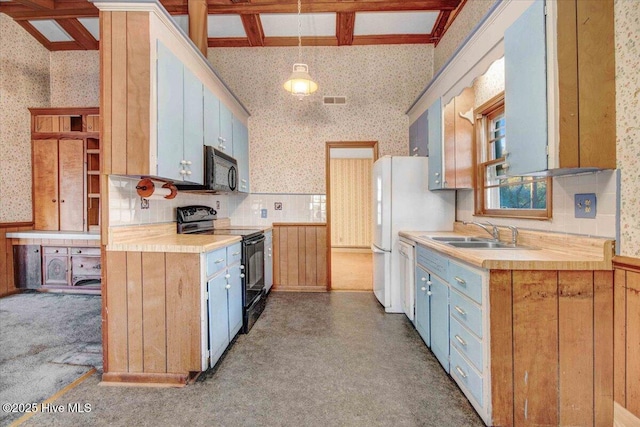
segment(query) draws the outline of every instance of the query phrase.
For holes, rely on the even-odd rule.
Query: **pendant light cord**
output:
[[[298,62],[301,62],[301,45],[302,47],[301,40],[301,0],[298,0],[298,42],[299,58]]]

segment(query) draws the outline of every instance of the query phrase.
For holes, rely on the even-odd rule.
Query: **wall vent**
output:
[[[347,102],[346,96],[324,96],[323,99],[323,104],[326,105],[345,105]]]

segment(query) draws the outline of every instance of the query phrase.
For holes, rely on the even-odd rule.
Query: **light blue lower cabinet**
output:
[[[428,286],[429,274],[419,266],[416,266],[415,271],[415,284],[416,288],[415,297],[415,326],[420,335],[427,346],[431,346],[430,306],[428,291]]]
[[[236,264],[229,267],[227,275],[231,276],[228,279],[228,299],[229,335],[230,342],[242,328],[243,318],[242,312],[243,308],[242,297],[242,284],[240,264]]]
[[[208,293],[208,317],[210,362],[208,367],[213,367],[219,359],[226,349],[229,343],[229,323],[227,303],[227,288],[226,290],[227,280],[224,274],[220,274],[208,281],[207,291]]]
[[[436,277],[432,275],[431,280],[430,312],[431,318],[431,350],[444,368],[446,372],[449,372],[449,306],[448,302],[449,296],[449,287]]]
[[[450,373],[455,380],[465,389],[469,391],[481,408],[484,404],[483,399],[483,378],[460,353],[455,346],[452,346],[451,351],[451,369]]]

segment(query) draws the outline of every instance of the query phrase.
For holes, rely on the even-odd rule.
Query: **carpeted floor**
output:
[[[102,361],[101,334],[101,296],[85,296],[44,293],[30,293],[14,295],[0,299],[0,403],[38,403],[46,399],[90,370],[94,365],[101,369]],[[7,413],[3,409],[0,413],[0,425],[5,425],[21,416],[21,413]]]
[[[78,403],[91,405],[91,412],[79,413],[37,414],[24,425],[86,426],[91,425],[151,426],[478,426],[483,424],[458,388],[442,369],[405,316],[385,314],[373,295],[366,293],[329,293],[323,294],[271,293],[265,311],[249,334],[240,336],[213,372],[208,372],[203,380],[182,389],[108,387],[98,386],[99,374],[93,376],[57,400],[56,404]]]

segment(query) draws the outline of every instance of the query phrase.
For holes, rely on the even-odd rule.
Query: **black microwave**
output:
[[[207,190],[222,192],[233,192],[237,191],[237,163],[236,159],[210,146],[205,146],[205,186]]]

